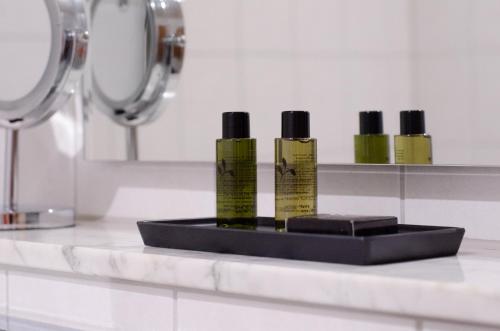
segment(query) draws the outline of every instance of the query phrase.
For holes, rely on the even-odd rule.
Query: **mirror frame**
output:
[[[94,108],[104,113],[115,122],[125,127],[132,128],[152,122],[161,114],[160,105],[163,100],[173,98],[175,94],[175,88],[183,65],[185,44],[184,22],[180,0],[143,0],[146,9],[147,21],[146,27],[148,38],[146,73],[142,79],[141,83],[132,96],[119,101],[110,99],[101,89],[95,78],[91,63],[86,70],[84,80],[83,95],[87,116],[91,115],[89,109]],[[90,0],[90,18],[92,22],[98,4],[105,0]],[[121,0],[117,5],[126,5],[128,0]],[[89,50],[92,58],[92,44],[89,44]],[[92,27],[92,23],[90,28],[93,34]]]
[[[86,60],[88,36],[87,23],[83,0],[44,0],[48,10],[51,27],[51,43],[49,59],[43,75],[35,87],[26,95],[16,100],[8,101],[0,101],[0,126],[10,129],[17,129],[34,126],[44,121],[54,114],[67,100],[73,94],[74,89],[80,78]]]

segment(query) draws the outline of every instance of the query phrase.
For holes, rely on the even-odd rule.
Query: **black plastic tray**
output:
[[[270,218],[258,218],[259,225],[257,230],[245,230],[222,228],[216,228],[216,218],[175,220],[165,221],[138,221],[138,227],[145,245],[156,247],[224,253],[301,260],[362,265],[370,265],[455,255],[458,251],[465,231],[464,228],[411,225],[398,225],[398,233],[392,234],[354,237],[350,236],[318,234],[277,232],[274,229],[274,220]]]

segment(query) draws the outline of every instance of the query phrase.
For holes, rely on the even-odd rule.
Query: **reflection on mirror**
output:
[[[161,114],[163,101],[174,96],[175,81],[181,70],[184,53],[184,31],[182,14],[179,2],[174,0],[93,0],[90,5],[92,38],[90,46],[90,64],[85,76],[85,99],[87,120],[86,127],[87,154],[99,156],[99,147],[94,148],[93,139],[100,134],[107,134],[108,129],[119,134],[117,141],[120,146],[114,145],[114,154],[110,158],[129,160],[136,160],[140,158],[141,152],[138,141],[138,131],[147,130],[147,124],[156,120]],[[163,139],[169,139],[167,134]]]
[[[39,124],[47,119],[59,109],[73,92],[75,85],[79,79],[86,56],[87,32],[84,8],[82,0],[46,0],[27,3],[18,1],[4,1],[0,3],[0,73],[0,126],[6,129],[5,155],[4,200],[0,215],[2,219],[1,230],[60,227],[74,224],[72,209],[54,209],[53,206],[42,209],[17,204],[18,137],[19,130]]]
[[[500,44],[498,40],[500,5],[499,1],[449,0],[429,1],[351,0],[313,1],[297,0],[294,4],[270,5],[263,10],[260,2],[242,1],[237,3],[193,1],[183,3],[189,34],[189,50],[176,98],[158,108],[168,110],[138,133],[141,160],[196,161],[213,161],[213,142],[219,135],[221,113],[229,111],[248,111],[252,118],[252,136],[258,140],[258,163],[273,163],[273,138],[280,136],[280,113],[286,110],[308,110],[311,114],[311,128],[318,139],[318,163],[354,164],[357,157],[365,158],[364,163],[418,164],[453,165],[500,165],[500,137],[497,87],[500,82]],[[93,112],[87,129],[87,158],[92,159],[119,159],[115,153],[123,150],[123,132],[98,112]],[[360,131],[359,113],[368,110],[383,111],[383,131],[374,131],[377,137],[368,137]],[[419,115],[401,115],[406,110],[424,110],[424,128],[408,136],[401,124],[401,116],[418,130]],[[380,149],[380,158],[370,161],[360,152],[372,143],[374,149]],[[117,77],[128,81],[133,74],[142,75],[138,66],[135,71]],[[141,80],[138,76],[128,87],[128,92],[133,91]],[[102,50],[107,54],[113,54],[113,50]],[[128,39],[135,35],[128,30]],[[138,54],[134,59],[140,62]]]
[[[28,6],[19,1],[3,1],[0,5],[0,36],[3,47],[0,53],[0,71],[3,77],[0,81],[0,99],[6,101],[13,101],[21,98],[34,89],[36,85],[40,80],[45,70],[49,58],[51,34],[49,13],[45,4],[43,1],[38,1]],[[12,13],[21,13],[22,11],[23,15],[12,15]]]

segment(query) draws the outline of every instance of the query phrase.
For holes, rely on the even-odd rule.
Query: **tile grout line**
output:
[[[5,276],[6,280],[5,281],[6,293],[5,297],[6,301],[6,306],[5,310],[6,318],[6,330],[10,330],[10,292],[9,279],[10,277],[9,272],[7,269],[5,272]]]
[[[174,289],[173,292],[173,331],[178,331],[178,291]]]
[[[416,322],[416,331],[422,331],[423,329],[423,321],[421,319],[417,319]]]

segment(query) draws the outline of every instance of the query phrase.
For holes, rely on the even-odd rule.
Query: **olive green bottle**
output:
[[[290,217],[300,216],[317,215],[317,144],[316,139],[310,138],[309,113],[305,111],[287,111],[282,113],[282,138],[275,138],[275,210],[276,230],[281,231],[286,230],[286,222]]]
[[[216,141],[216,193],[217,215],[217,225],[223,227],[230,227],[252,229],[256,228],[257,204],[257,182],[256,149],[256,140],[250,137],[249,113],[243,112],[225,112],[223,115],[223,138]]]
[[[400,135],[396,135],[394,139],[395,157],[395,164],[432,164],[433,160],[432,153],[432,141],[431,136],[425,133],[425,114],[423,110],[409,110],[400,112]]]
[[[383,115],[382,111],[363,111],[359,113],[360,129],[360,134],[354,136],[355,152],[355,163],[386,164],[390,162],[389,136],[383,133]]]

